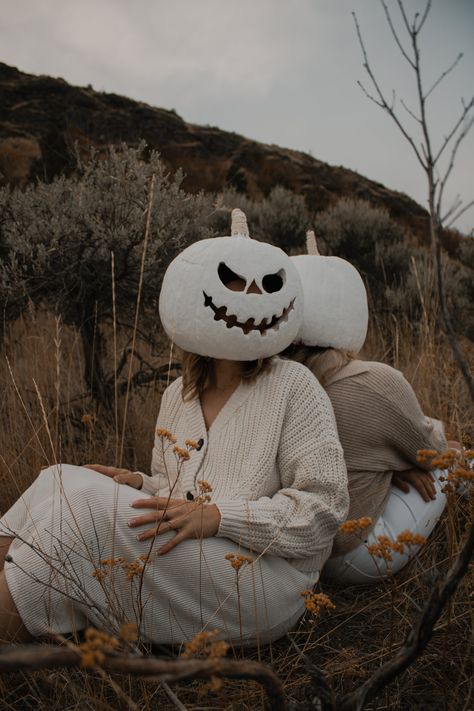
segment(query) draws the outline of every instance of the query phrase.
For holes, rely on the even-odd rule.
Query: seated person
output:
[[[219,630],[220,636],[238,644],[255,644],[279,638],[291,628],[306,609],[301,593],[315,583],[328,556],[339,524],[347,515],[348,499],[346,469],[329,399],[317,380],[303,365],[272,357],[290,344],[298,331],[303,309],[301,284],[294,266],[282,250],[249,238],[244,214],[235,210],[231,236],[204,240],[191,245],[168,266],[160,293],[160,315],[167,334],[184,351],[183,374],[168,387],[161,400],[150,476],[98,464],[86,468],[66,464],[47,467],[0,521],[0,641],[81,630],[92,624],[116,635],[122,623],[136,622],[140,639],[163,644],[182,644],[203,630]]]
[[[378,545],[378,536],[387,536],[392,542],[405,530],[424,537],[430,535],[444,508],[446,499],[436,473],[429,473],[417,459],[418,450],[445,450],[447,445],[442,422],[424,416],[412,387],[399,371],[383,363],[361,361],[356,355],[365,341],[368,322],[368,310],[366,290],[358,272],[350,263],[337,257],[325,257],[318,254],[313,232],[308,234],[308,255],[300,255],[292,258],[302,280],[304,295],[304,315],[302,325],[294,345],[287,352],[288,356],[306,365],[317,377],[327,392],[333,406],[348,471],[350,502],[348,520],[370,517],[372,522],[362,520],[362,527],[356,530],[340,531],[336,536],[331,556],[324,570],[326,576],[348,583],[368,583],[402,568],[416,550],[416,546],[405,547],[404,552],[390,551],[392,561],[387,561],[370,553],[367,546]]]

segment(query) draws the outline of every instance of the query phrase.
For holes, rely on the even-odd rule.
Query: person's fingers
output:
[[[191,533],[187,528],[183,528],[169,541],[157,550],[157,555],[164,555],[169,552],[181,542],[185,540],[193,537]]]
[[[95,471],[99,473],[104,474],[108,476],[112,476],[118,471],[113,467],[97,464],[85,464],[84,467]]]
[[[436,488],[434,482],[434,480],[428,480],[426,484],[428,492],[429,495],[431,500],[435,500],[436,496]]]
[[[423,497],[426,502],[436,499],[436,489],[434,483],[434,478],[430,476],[427,472],[422,475],[420,475],[418,480],[422,483],[425,496]]]
[[[141,541],[156,537],[164,533],[171,531],[177,530],[179,531],[184,529],[186,523],[186,519],[187,518],[183,517],[177,520],[171,521],[163,520],[156,526],[144,532],[137,535],[137,539]],[[190,537],[189,535],[185,537]]]
[[[190,503],[183,499],[169,499],[166,497],[155,497],[156,503],[156,508],[160,510],[169,510],[186,505]]]
[[[157,504],[157,497],[147,497],[149,498],[134,500],[130,505],[135,508],[151,508],[156,511],[158,507]]]
[[[117,474],[113,476],[114,480],[118,483],[128,483],[131,477],[127,474]]]
[[[189,503],[184,500],[176,499],[169,499],[165,497],[158,497],[154,496],[144,499],[138,499],[132,502],[130,506],[137,508],[152,508],[156,510],[171,510]]]
[[[416,489],[421,496],[425,502],[429,502],[430,498],[428,491],[427,491],[425,482],[421,479],[418,479],[414,485]]]
[[[165,516],[156,511],[137,517],[133,518],[128,521],[128,525],[130,528],[134,528],[145,525],[151,523],[159,523],[162,521],[166,520]]]
[[[168,531],[172,530],[167,522],[164,522],[161,526],[152,528],[137,535],[137,539],[140,541],[144,541],[156,537],[159,533]]]
[[[392,482],[392,484],[398,488],[403,492],[405,493],[409,493],[410,489],[409,485],[402,479],[398,477],[393,477]]]

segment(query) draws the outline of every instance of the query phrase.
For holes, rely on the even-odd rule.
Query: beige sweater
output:
[[[329,379],[326,389],[334,409],[340,440],[343,447],[348,471],[350,502],[348,519],[356,519],[365,516],[371,516],[375,522],[383,512],[390,490],[392,472],[405,470],[417,466],[416,455],[419,449],[445,450],[446,444],[442,423],[424,416],[412,387],[399,371],[383,363],[354,360]],[[332,556],[342,555],[360,544],[360,537],[339,533],[335,539]]]
[[[217,536],[228,538],[257,553],[263,552],[285,558],[300,571],[310,574],[320,570],[330,553],[334,536],[348,509],[347,477],[342,449],[338,439],[332,408],[326,393],[308,369],[300,364],[275,358],[269,371],[262,374],[254,382],[242,381],[207,431],[198,397],[184,403],[181,396],[182,382],[179,377],[164,393],[156,427],[171,430],[181,446],[186,439],[203,440],[203,448],[191,452],[178,477],[175,457],[170,446],[162,457],[162,439],[156,438],[152,461],[152,477],[144,477],[143,490],[165,496],[173,486],[173,497],[185,497],[188,492],[197,495],[196,481],[205,480],[212,486],[212,501],[220,509],[221,519]]]

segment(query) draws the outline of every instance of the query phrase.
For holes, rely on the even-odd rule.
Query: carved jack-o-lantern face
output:
[[[274,246],[251,239],[247,236],[239,235],[202,240],[192,245],[175,258],[166,271],[160,295],[160,318],[170,339],[183,349],[200,355],[232,360],[251,360],[276,354],[288,346],[296,336],[302,316],[302,295],[300,282],[295,268],[286,254]]]
[[[298,271],[302,283],[304,296],[304,313],[300,329],[295,341],[304,345],[339,348],[358,352],[364,343],[368,325],[368,309],[366,289],[358,270],[346,260],[333,256],[329,257],[318,255],[314,235],[311,231],[308,235],[308,255],[300,255],[290,258]]]

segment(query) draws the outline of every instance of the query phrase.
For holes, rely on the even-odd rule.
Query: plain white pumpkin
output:
[[[233,212],[232,236],[207,239],[192,244],[173,260],[165,273],[160,294],[159,306],[160,318],[168,337],[180,348],[199,355],[222,359],[247,361],[274,355],[285,349],[297,335],[303,314],[303,300],[301,284],[295,266],[287,255],[277,247],[250,238],[246,232],[245,216],[239,211]],[[243,291],[234,291],[227,287],[221,277],[228,269],[245,282]],[[255,284],[260,293],[247,293],[251,284]]]
[[[357,353],[362,347],[365,341],[368,325],[368,310],[367,295],[364,283],[357,269],[346,260],[333,256],[322,256],[317,253],[290,257],[298,272],[302,283],[304,296],[304,314],[295,342],[310,346],[330,347],[350,350]],[[308,240],[314,239],[314,233],[308,233]]]

